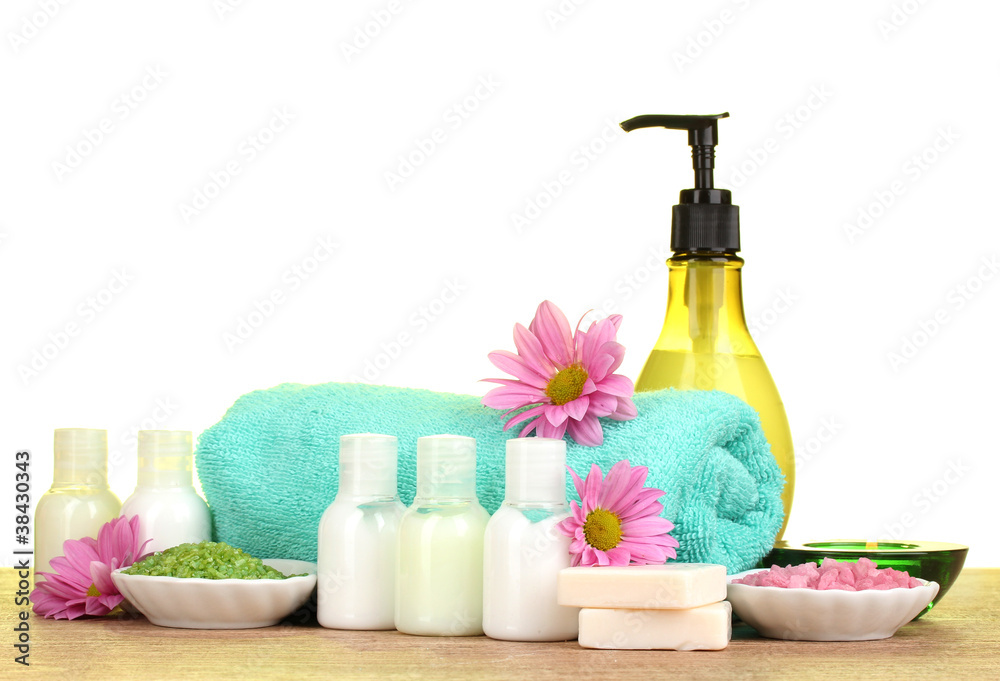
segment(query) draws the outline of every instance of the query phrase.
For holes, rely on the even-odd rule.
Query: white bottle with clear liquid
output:
[[[557,604],[557,581],[560,570],[571,566],[570,539],[556,528],[557,524],[571,514],[566,498],[566,442],[560,439],[530,437],[508,439],[506,447],[506,479],[504,503],[491,518],[486,529],[484,547],[484,594],[483,627],[485,634],[491,638],[514,641],[564,641],[577,639],[579,610]]]
[[[101,527],[119,515],[121,502],[108,486],[107,473],[108,448],[106,429],[65,428],[54,431],[54,466],[52,487],[39,499],[34,516],[34,564],[36,572],[52,572],[50,562],[53,558],[64,555],[63,544],[67,539],[96,538]]]
[[[192,435],[189,431],[143,430],[138,432],[138,463],[137,486],[134,492],[122,505],[121,515],[127,518],[139,515],[139,543],[150,540],[146,552],[158,552],[185,543],[195,543],[211,540],[211,516],[206,502],[198,495],[193,486],[193,456]]]
[[[402,633],[433,636],[473,636],[482,634],[483,580],[483,538],[489,515],[479,503],[475,492],[476,474],[475,438],[452,435],[419,437],[417,447],[417,491],[413,504],[406,512],[400,524],[397,562],[395,627]]]
[[[340,437],[338,494],[321,517],[318,540],[317,619],[322,626],[337,629],[364,630],[390,630],[394,628],[395,604],[395,579],[397,538],[400,521],[406,510],[397,495],[397,439],[392,436],[373,434],[353,434]]]

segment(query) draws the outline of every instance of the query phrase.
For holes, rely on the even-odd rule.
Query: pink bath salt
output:
[[[913,588],[923,585],[920,581],[912,577],[905,571],[899,571],[892,568],[878,569],[876,564],[868,558],[861,557],[856,563],[825,558],[819,566],[812,562],[799,565],[782,567],[775,564],[768,570],[750,574],[732,582],[753,586],[772,586],[782,588],[806,588],[818,590],[841,590],[845,591],[884,590],[896,588]]]

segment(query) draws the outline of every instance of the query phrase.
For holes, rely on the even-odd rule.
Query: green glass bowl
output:
[[[857,540],[839,540],[798,544],[781,541],[776,542],[772,551],[759,563],[758,567],[797,565],[808,562],[820,563],[826,557],[842,561],[856,562],[861,557],[869,558],[880,568],[891,567],[901,571],[906,571],[912,576],[936,582],[941,586],[936,598],[914,619],[921,617],[939,603],[956,580],[964,564],[969,547],[963,545],[939,542],[868,542]]]

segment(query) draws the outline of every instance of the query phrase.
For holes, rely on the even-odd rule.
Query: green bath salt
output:
[[[215,579],[284,579],[298,575],[285,575],[279,571],[264,564],[261,560],[223,542],[204,541],[199,543],[186,543],[156,553],[124,570],[123,574],[136,575]]]

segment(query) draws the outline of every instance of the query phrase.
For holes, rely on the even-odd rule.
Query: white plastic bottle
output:
[[[483,628],[486,635],[496,639],[516,641],[563,641],[577,639],[579,609],[561,606],[557,602],[557,580],[560,569],[571,567],[570,538],[559,531],[556,525],[570,514],[566,498],[566,445],[564,440],[532,437],[507,440],[505,501],[487,524],[484,547],[484,595]]]
[[[52,486],[39,500],[35,510],[34,523],[34,563],[36,572],[51,572],[50,559],[64,554],[63,543],[69,539],[79,539],[87,536],[96,538],[101,527],[118,515],[122,503],[108,487],[107,472],[108,447],[107,442],[107,431],[102,429],[65,428],[54,431],[54,466]]]
[[[138,465],[137,486],[134,492],[123,504],[121,514],[128,519],[138,514],[140,525],[140,543],[150,539],[146,552],[158,552],[185,543],[194,543],[211,540],[211,518],[207,504],[194,490],[192,478],[192,434],[188,431],[144,430],[138,432]]]
[[[402,633],[435,636],[472,636],[482,634],[483,576],[483,538],[489,515],[479,503],[475,491],[476,459],[474,438],[451,435],[419,437],[417,447],[417,488],[415,500],[403,517],[400,525],[397,562],[395,626]]]
[[[318,543],[318,621],[323,627],[356,630],[385,630],[394,628],[395,602],[395,569],[398,528],[405,509],[397,494],[397,439],[392,436],[373,434],[354,434],[340,437],[338,494],[320,519]]]

